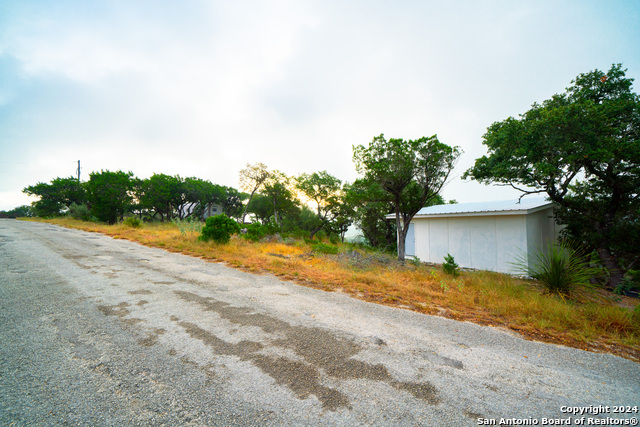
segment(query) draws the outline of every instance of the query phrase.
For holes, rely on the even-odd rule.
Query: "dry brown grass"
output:
[[[457,278],[444,274],[440,268],[410,263],[400,264],[393,257],[343,246],[339,255],[313,254],[311,246],[299,241],[289,243],[252,243],[235,236],[227,245],[197,241],[197,233],[182,233],[174,224],[147,224],[137,229],[121,224],[111,226],[65,219],[53,219],[45,222],[99,233],[214,261],[222,261],[233,267],[260,274],[272,274],[299,284],[324,290],[344,292],[363,300],[400,307],[405,309],[514,330],[529,339],[562,344],[591,351],[612,353],[640,362],[640,324],[631,317],[631,308],[639,302],[599,291],[585,290],[569,299],[545,293],[536,283],[501,274],[481,271],[464,272]],[[628,307],[620,307],[622,301]]]

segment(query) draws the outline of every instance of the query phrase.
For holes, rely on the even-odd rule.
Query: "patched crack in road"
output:
[[[617,357],[527,341],[498,330],[366,303],[345,296],[309,289],[268,276],[256,276],[216,264],[98,235],[43,224],[0,220],[1,281],[0,286],[0,425],[37,425],[66,424],[99,425],[477,425],[478,419],[523,418],[566,418],[561,406],[635,405],[640,394],[640,370],[635,363]]]
[[[271,357],[258,353],[265,347],[260,342],[242,341],[237,344],[226,343],[210,333],[191,323],[178,322],[191,336],[201,340],[214,349],[216,354],[234,355],[243,360],[250,360],[264,372],[270,375],[280,384],[288,386],[302,399],[314,393],[325,408],[335,410],[340,407],[350,407],[348,397],[337,390],[322,386],[319,381],[321,369],[329,376],[339,379],[365,379],[385,382],[400,390],[409,391],[416,397],[432,404],[438,403],[436,388],[427,382],[423,383],[402,382],[394,380],[383,364],[372,365],[352,358],[363,349],[351,341],[340,339],[323,329],[298,326],[292,326],[288,323],[259,313],[253,313],[245,308],[231,307],[227,304],[210,298],[205,298],[189,292],[175,291],[177,295],[184,300],[202,305],[208,311],[213,311],[233,323],[244,326],[258,326],[268,333],[285,335],[273,341],[269,344],[293,351],[307,363],[291,360],[284,357]]]

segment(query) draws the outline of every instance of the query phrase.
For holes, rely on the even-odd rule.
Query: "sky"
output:
[[[22,193],[22,188],[59,177],[75,176],[79,159],[83,182],[91,172],[124,170],[144,179],[155,173],[203,178],[214,183],[238,188],[238,172],[249,163],[262,162],[291,176],[324,170],[348,183],[358,178],[352,159],[352,146],[369,143],[376,135],[409,140],[436,134],[441,142],[464,150],[442,196],[462,202],[513,199],[520,195],[513,189],[463,181],[460,176],[486,151],[481,138],[490,124],[526,112],[530,106],[564,90],[578,74],[622,63],[640,91],[640,1],[522,0],[393,0],[249,0],[134,0],[0,0],[0,211],[31,203],[34,199]]]

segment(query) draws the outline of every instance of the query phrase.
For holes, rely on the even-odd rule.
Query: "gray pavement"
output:
[[[632,407],[640,404],[640,365],[618,357],[528,341],[506,331],[363,302],[340,293],[329,293],[303,287],[268,276],[254,275],[209,262],[99,235],[38,223],[0,220],[0,425],[197,425],[401,425],[468,426],[504,419],[542,424],[547,420],[591,421],[622,420],[633,425],[640,416]],[[589,410],[583,415],[568,413],[565,407]],[[630,406],[630,412],[613,413],[621,405]],[[600,405],[610,413],[594,414]]]

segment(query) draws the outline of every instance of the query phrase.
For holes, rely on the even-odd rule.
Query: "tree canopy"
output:
[[[138,197],[141,206],[147,209],[150,209],[160,216],[160,220],[171,219],[175,213],[179,213],[179,218],[182,211],[181,207],[185,203],[184,196],[185,189],[183,180],[178,176],[175,177],[163,174],[153,174],[151,177],[142,181]]]
[[[516,118],[510,117],[489,127],[483,138],[489,154],[476,160],[474,167],[466,171],[464,176],[483,182],[510,186],[519,190],[524,194],[544,193],[558,206],[557,215],[559,221],[567,225],[566,234],[597,251],[603,264],[609,272],[609,284],[614,287],[623,280],[624,272],[638,260],[640,233],[640,202],[638,193],[640,188],[640,97],[632,91],[633,79],[627,78],[621,64],[612,66],[607,73],[597,70],[578,75],[564,93],[558,94],[540,104],[534,103],[530,110]]]
[[[309,174],[301,174],[296,180],[296,187],[306,198],[315,203],[318,221],[318,225],[311,231],[311,239],[321,228],[328,228],[330,232],[331,224],[339,217],[343,194],[341,180],[324,171]]]
[[[3,211],[5,210],[0,211],[0,218],[13,218],[28,217],[32,217],[33,215],[32,207],[26,205],[22,205],[8,211]]]
[[[367,180],[377,183],[388,195],[394,207],[398,237],[398,259],[403,261],[405,257],[405,241],[409,223],[421,208],[430,204],[439,194],[450,174],[461,151],[458,147],[451,147],[439,141],[436,135],[420,138],[415,140],[387,139],[382,135],[373,138],[367,147],[361,145],[353,147],[353,158],[358,172],[364,175]]]
[[[133,173],[119,171],[115,172],[105,171],[91,173],[89,181],[85,185],[87,192],[87,199],[91,208],[91,213],[97,218],[110,224],[115,224],[131,208],[133,201],[133,192],[134,186]]]
[[[38,196],[40,199],[32,203],[35,215],[44,217],[60,215],[63,210],[68,208],[73,204],[80,204],[85,202],[85,191],[76,178],[70,177],[68,178],[55,178],[49,184],[40,182],[34,185],[25,188],[23,192],[31,196]]]
[[[394,206],[388,193],[384,191],[378,183],[364,178],[360,178],[352,183],[345,186],[345,204],[351,207],[353,221],[357,227],[361,230],[365,238],[371,246],[389,250],[397,248],[397,231],[394,222],[386,220],[386,215],[394,210]]]
[[[240,190],[249,192],[249,196],[241,217],[241,223],[243,223],[247,212],[247,209],[252,200],[254,195],[263,185],[270,175],[266,165],[262,163],[256,163],[252,165],[247,164],[245,169],[242,169],[239,173],[239,186]]]
[[[263,194],[269,198],[272,204],[274,220],[276,225],[281,226],[280,217],[282,212],[296,208],[298,204],[298,200],[296,199],[292,190],[293,188],[293,179],[280,171],[277,170],[270,172],[269,177],[264,181]]]

